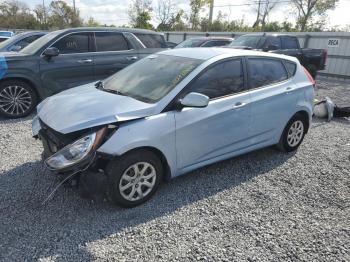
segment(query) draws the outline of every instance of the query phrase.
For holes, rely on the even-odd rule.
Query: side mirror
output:
[[[45,49],[43,53],[43,55],[49,58],[56,56],[60,55],[59,54],[59,49],[58,49],[55,47],[48,47],[50,48]]]
[[[10,51],[17,52],[21,50],[23,48],[21,46],[15,45],[13,46],[11,46],[9,50]]]
[[[173,49],[176,45],[177,47],[177,44],[176,43],[167,41],[166,43],[166,47],[169,48]]]
[[[208,105],[209,101],[209,97],[205,95],[198,93],[194,92],[190,92],[192,93],[187,94],[184,98],[180,100],[181,105],[184,107],[194,107],[198,108],[205,107]]]

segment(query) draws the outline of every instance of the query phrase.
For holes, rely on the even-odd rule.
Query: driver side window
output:
[[[243,68],[241,59],[234,59],[221,62],[211,67],[199,76],[191,86],[188,93],[195,92],[203,94],[207,96],[211,99],[219,98],[241,92],[245,90],[244,83],[244,79]]]
[[[89,52],[89,34],[91,33],[73,33],[75,34],[70,34],[65,36],[52,45],[52,47],[55,47],[59,49],[60,53],[61,54],[82,53]]]

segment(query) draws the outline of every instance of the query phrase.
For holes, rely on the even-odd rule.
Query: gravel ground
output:
[[[94,202],[80,198],[73,188],[61,187],[52,200],[44,205],[40,204],[57,182],[40,162],[41,144],[31,138],[31,120],[0,120],[0,213],[0,261],[84,261],[92,260],[141,261],[191,261],[196,260],[219,261],[350,261],[350,134],[350,120],[335,120],[329,123],[319,120],[315,120],[310,131],[297,153],[283,154],[271,148],[265,149],[203,168],[162,185],[158,193],[148,203],[133,209],[124,209],[112,206],[106,202]],[[319,96],[334,94],[334,89],[339,91],[336,102],[350,102],[350,95],[344,100],[343,89],[349,91],[350,85],[336,85],[332,82],[320,81],[318,89]]]

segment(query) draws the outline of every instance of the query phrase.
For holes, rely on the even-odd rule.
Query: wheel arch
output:
[[[164,175],[163,180],[168,181],[171,179],[171,169],[167,159],[162,151],[155,147],[149,146],[141,146],[129,150],[129,151],[124,152],[122,155],[128,154],[132,152],[140,150],[144,150],[149,151],[155,154],[160,160],[163,166],[164,170]],[[121,155],[117,156],[115,157],[120,157]]]
[[[310,118],[309,113],[305,110],[301,110],[297,112],[296,112],[292,117],[291,119],[296,116],[300,116],[305,120],[306,126],[306,133],[308,132],[310,125]]]
[[[42,100],[43,96],[39,91],[37,84],[34,83],[36,82],[32,80],[25,77],[19,76],[9,76],[11,77],[7,77],[0,80],[0,84],[1,83],[8,81],[12,81],[16,80],[24,82],[30,86],[34,91],[36,94],[38,98],[38,101]]]

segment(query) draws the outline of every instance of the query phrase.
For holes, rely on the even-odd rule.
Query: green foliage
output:
[[[63,1],[52,1],[50,5],[50,15],[48,18],[48,23],[50,27],[51,28],[64,29],[62,28],[75,27],[82,26],[83,22],[79,15],[79,11],[74,12],[73,8],[67,5],[67,3]]]
[[[90,17],[86,23],[84,25],[88,27],[97,27],[101,25],[92,17]]]

